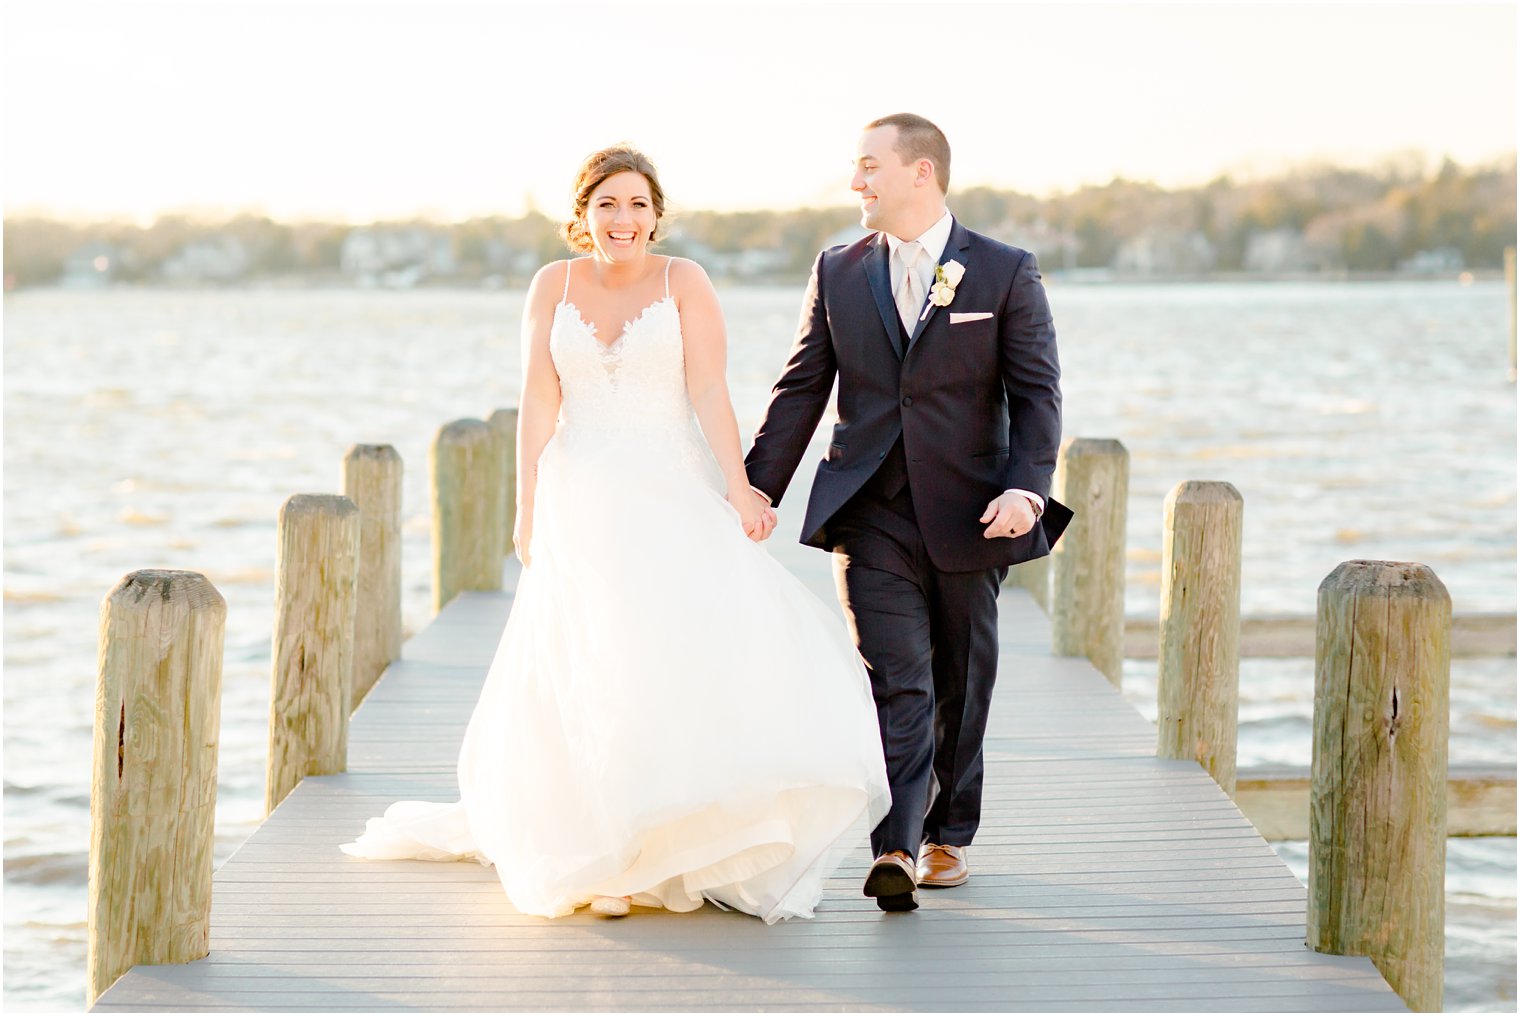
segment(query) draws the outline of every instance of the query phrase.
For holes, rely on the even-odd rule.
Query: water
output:
[[[404,621],[410,632],[429,617],[426,448],[441,423],[516,403],[521,294],[493,292],[38,290],[7,295],[4,310],[4,627],[5,1007],[77,1010],[83,998],[90,761],[99,602],[127,571],[154,566],[203,571],[228,600],[217,832],[218,863],[253,830],[262,814],[277,509],[289,493],[339,490],[342,454],[352,442],[393,443],[406,463],[403,548]],[[1515,387],[1505,379],[1505,291],[1491,283],[1262,284],[1050,288],[1061,339],[1067,434],[1121,438],[1132,453],[1127,610],[1154,615],[1159,597],[1162,499],[1182,479],[1230,480],[1246,498],[1242,604],[1245,612],[1313,613],[1317,583],[1342,560],[1367,557],[1429,563],[1448,586],[1457,612],[1516,610]],[[1512,1011],[1515,1003],[1515,839],[1489,839],[1449,844],[1447,1008]],[[1312,660],[1249,660],[1242,663],[1240,764],[1309,761]],[[752,431],[796,325],[801,287],[723,290],[731,337],[730,380],[743,433]],[[1457,660],[1453,666],[1451,762],[1515,763],[1515,661]],[[1130,660],[1124,680],[1131,701],[1154,714],[1155,664]],[[1303,874],[1302,846],[1283,844],[1281,852]]]

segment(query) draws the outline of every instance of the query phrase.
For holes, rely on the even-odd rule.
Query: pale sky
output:
[[[952,189],[981,183],[1042,194],[1121,176],[1174,186],[1319,159],[1364,164],[1409,149],[1473,163],[1516,150],[1516,9],[1515,5],[790,4],[228,2],[95,4],[7,0],[0,25],[4,210],[148,218],[163,210],[260,210],[282,220],[317,215],[352,221],[423,213],[445,218],[520,213],[529,199],[558,216],[581,158],[600,145],[627,139],[655,159],[673,209],[727,209],[849,204],[850,161],[863,122],[905,109],[936,120],[952,142]]]

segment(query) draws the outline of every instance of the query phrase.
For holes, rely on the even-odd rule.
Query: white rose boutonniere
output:
[[[956,289],[964,274],[966,268],[958,262],[952,260],[936,266],[935,273],[935,281],[931,288],[929,302],[919,320],[926,318],[931,308],[948,306],[954,299]]]

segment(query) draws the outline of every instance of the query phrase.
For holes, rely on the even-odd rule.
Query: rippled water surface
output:
[[[277,509],[291,492],[339,490],[341,457],[352,442],[393,443],[404,459],[404,623],[413,631],[428,620],[427,446],[440,423],[515,403],[521,294],[458,292],[40,291],[7,294],[4,307],[4,869],[6,1006],[24,1010],[82,1006],[91,732],[100,600],[128,571],[151,566],[203,571],[228,600],[217,832],[218,862],[254,829],[262,810]],[[1067,434],[1121,439],[1131,454],[1128,611],[1154,614],[1159,597],[1162,499],[1182,479],[1228,479],[1245,497],[1243,607],[1246,612],[1313,613],[1317,583],[1343,559],[1421,560],[1441,575],[1459,612],[1516,610],[1515,386],[1505,379],[1505,293],[1499,284],[1383,283],[1050,287],[1062,349]],[[1448,1009],[1513,1010],[1515,1003],[1515,839],[1452,841],[1448,854]],[[1240,763],[1308,763],[1311,733],[1312,660],[1248,660],[1242,664]],[[743,431],[752,431],[791,339],[801,287],[722,291],[731,337],[730,380]],[[1515,660],[1456,660],[1453,672],[1451,761],[1515,764]],[[1126,665],[1126,695],[1153,716],[1155,663]],[[1303,877],[1303,847],[1284,843],[1280,851]]]

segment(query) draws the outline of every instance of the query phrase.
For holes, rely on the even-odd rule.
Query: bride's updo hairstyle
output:
[[[585,159],[578,173],[573,189],[573,219],[561,226],[560,233],[571,251],[584,254],[593,251],[593,240],[586,228],[585,219],[591,194],[609,177],[628,170],[639,173],[647,180],[657,222],[664,215],[665,199],[654,165],[645,155],[626,144],[617,144],[595,152]],[[657,227],[649,236],[650,243],[656,240]]]

